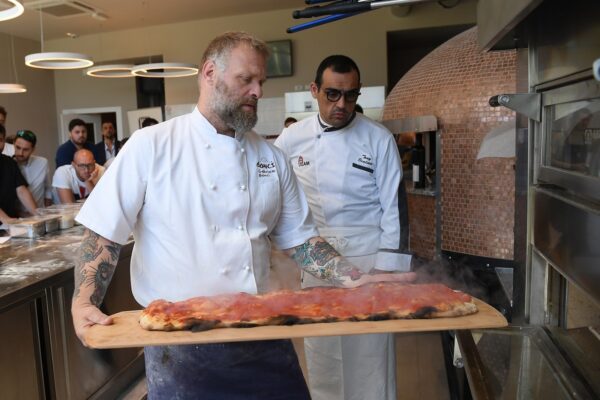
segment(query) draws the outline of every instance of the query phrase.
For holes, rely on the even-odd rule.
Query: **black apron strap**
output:
[[[311,399],[292,344],[290,340],[272,340],[195,345],[169,346],[153,346],[144,348],[149,400],[177,399],[228,400],[242,399],[281,400],[304,400]]]

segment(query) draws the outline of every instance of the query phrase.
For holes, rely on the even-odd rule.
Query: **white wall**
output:
[[[49,159],[51,168],[54,168],[55,151],[58,145],[57,124],[54,83],[54,77],[52,72],[30,68],[24,65],[24,58],[27,54],[39,52],[39,43],[31,40],[14,37],[14,56],[18,79],[18,83],[23,84],[27,87],[27,92],[19,94],[0,94],[0,105],[4,106],[8,113],[6,127],[8,135],[14,135],[19,129],[28,129],[34,132],[38,140],[35,153]],[[16,83],[12,63],[10,36],[0,32],[0,83]]]

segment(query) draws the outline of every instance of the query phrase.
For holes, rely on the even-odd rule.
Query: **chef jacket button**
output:
[[[211,147],[212,146],[208,143],[206,143],[205,146],[206,149],[210,149]]]
[[[245,153],[245,149],[244,148],[240,148],[240,152],[243,153]]]
[[[220,272],[222,273],[220,274],[227,275],[229,272],[229,268],[223,267],[225,268],[222,268]]]
[[[244,268],[244,270],[249,271],[251,270],[249,269],[251,269],[249,265],[245,265]]]
[[[238,225],[237,229],[241,231],[245,229],[244,228],[243,225]]]
[[[212,183],[213,184],[210,184],[209,188],[212,190],[216,190],[217,187],[216,184]]]
[[[240,184],[240,190],[245,191],[247,189],[246,185],[242,184],[241,186]]]

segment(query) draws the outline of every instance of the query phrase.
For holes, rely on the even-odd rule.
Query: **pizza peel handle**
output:
[[[492,307],[478,299],[472,298],[479,311],[467,316],[424,319],[404,319],[377,321],[345,322],[321,323],[287,326],[263,326],[251,328],[222,328],[199,332],[185,331],[174,331],[170,332],[156,331],[147,331],[140,326],[138,321],[141,311],[126,311],[113,315],[114,324],[110,325],[94,325],[87,331],[85,339],[88,346],[96,349],[137,347],[157,345],[168,345],[262,340],[304,337],[396,332],[416,332],[471,329],[498,328],[508,326],[507,322],[503,315]]]

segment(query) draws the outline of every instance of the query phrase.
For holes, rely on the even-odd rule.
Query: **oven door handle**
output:
[[[492,107],[504,106],[514,111],[538,122],[541,122],[541,93],[524,93],[522,94],[501,94],[493,96],[489,99],[489,105]]]

